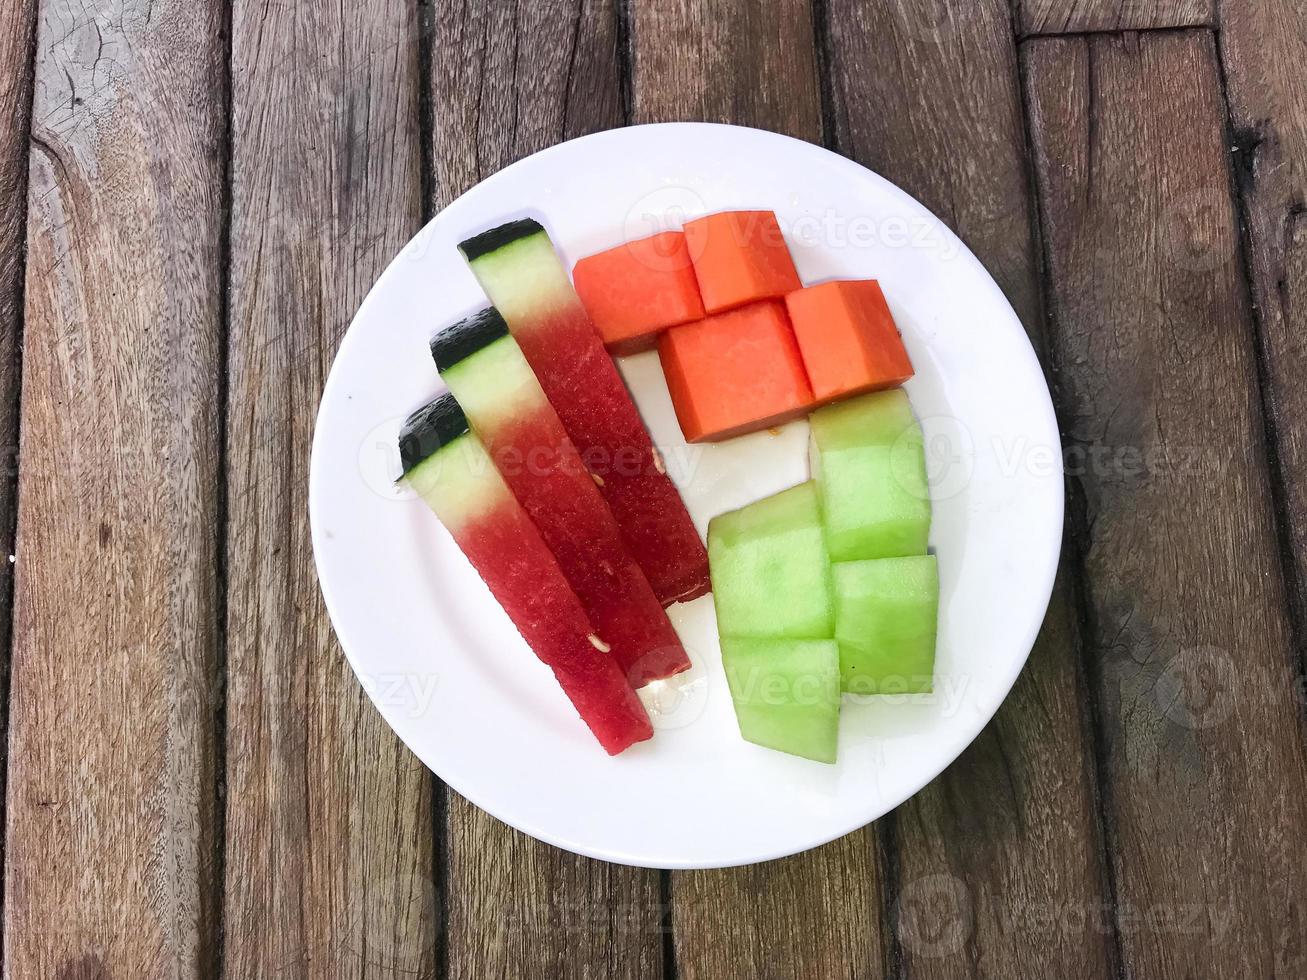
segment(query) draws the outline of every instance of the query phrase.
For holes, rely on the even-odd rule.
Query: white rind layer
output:
[[[512,499],[511,494],[484,447],[474,434],[469,433],[441,448],[406,474],[405,481],[452,532]]]
[[[504,421],[548,407],[547,398],[536,377],[517,344],[510,336],[504,336],[447,369],[441,374],[465,414],[474,426],[485,432]]]
[[[471,268],[491,301],[514,330],[530,325],[541,314],[579,302],[565,269],[547,234],[541,231],[510,243],[471,262]]]

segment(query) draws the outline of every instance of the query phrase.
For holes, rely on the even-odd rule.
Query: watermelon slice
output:
[[[585,609],[634,687],[688,670],[691,664],[662,606],[622,539],[619,527],[517,345],[497,311],[490,308],[452,326],[435,337],[430,346],[439,371],[490,454],[504,479],[537,527]]]
[[[496,470],[479,441],[469,433],[466,419],[452,397],[445,395],[410,416],[399,437],[404,479],[438,516],[536,655],[549,667],[584,722],[607,752],[614,755],[652,736],[652,726],[639,699],[600,638],[541,537]]]
[[[537,221],[526,219],[505,224],[463,242],[460,247],[494,306],[499,310],[587,466],[596,477],[631,552],[664,605],[705,595],[710,586],[706,549],[650,438],[613,362],[575,292],[546,232]]]

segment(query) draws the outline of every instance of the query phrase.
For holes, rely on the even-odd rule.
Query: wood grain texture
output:
[[[681,980],[721,980],[725,978],[825,978],[845,980],[888,977],[893,971],[891,944],[883,928],[886,872],[875,831],[868,827],[805,854],[744,868],[673,873],[671,892],[677,977]]]
[[[629,4],[633,123],[691,120],[755,126],[820,143],[822,137],[821,110],[811,4],[806,0],[768,0],[765,4],[748,0],[677,0],[673,2],[640,1]]]
[[[887,901],[880,841],[874,828],[865,828],[816,851],[754,868],[672,874],[671,886],[675,964],[680,980],[714,980],[730,976],[878,978],[891,968],[892,940],[882,929]],[[762,4],[731,0],[697,0],[681,3],[636,3],[631,6],[632,103],[635,122],[699,120],[751,125],[819,143],[823,139],[812,15],[809,3],[793,0]]]
[[[1024,34],[1063,34],[1081,32],[1102,32],[1213,25],[1217,22],[1216,0],[1015,0],[1021,29]],[[941,6],[946,0],[932,0]]]
[[[432,9],[430,95],[434,127],[432,137],[433,207],[438,209],[482,179],[522,157],[568,138],[622,124],[622,96],[617,53],[617,25],[613,6],[601,0],[552,0],[548,3],[504,4],[486,0],[439,0]],[[661,978],[663,973],[659,872],[609,865],[573,855],[519,834],[450,791],[445,852],[447,895],[445,949],[450,979],[494,977]]]
[[[416,10],[399,0],[339,5],[242,0],[233,6],[233,126],[228,448],[228,646],[225,973],[231,977],[429,977],[435,975],[437,917],[430,779],[425,769],[388,729],[341,654],[319,598],[306,519],[309,453],[317,402],[338,343],[368,288],[421,223],[421,187]],[[406,678],[410,692],[429,678]]]
[[[0,75],[0,455],[0,555],[13,554],[15,523],[14,493],[17,473],[19,358],[18,350],[22,316],[22,281],[25,259],[30,118],[34,69],[33,45],[36,20],[36,0],[10,0],[0,12],[0,64],[6,67]],[[0,570],[0,658],[7,662],[10,646],[12,583],[13,568],[6,560]],[[0,694],[7,706],[7,687],[0,681]]]
[[[662,936],[664,916],[657,873],[575,856],[520,834],[451,792],[447,853],[448,869],[446,954],[449,980],[483,980],[488,977],[612,978],[616,980],[650,980],[663,977]]]
[[[1106,827],[1112,858],[1124,976],[1300,976],[1307,967],[1302,927],[1307,893],[1307,772],[1274,529],[1257,389],[1250,312],[1239,253],[1215,50],[1210,32],[1196,31],[1030,42],[1023,47],[1051,290],[1052,348],[1068,442],[1091,460],[1075,483],[1073,527],[1081,540],[1088,611],[1087,650],[1101,707]]]
[[[1070,582],[1065,574],[1059,581],[1043,632],[1017,685],[992,723],[956,764],[898,811],[898,929],[906,970],[913,977],[1014,976],[1103,977],[1110,973],[1110,936],[1100,923],[1108,903],[1094,796],[1094,778]],[[954,229],[998,280],[1040,350],[1045,345],[1033,227],[1035,208],[1029,180],[1016,55],[1007,0],[980,0],[935,21],[933,0],[877,5],[832,0],[826,5],[838,149],[915,195]]]
[[[481,180],[516,160],[561,141],[622,124],[622,90],[618,64],[616,15],[613,5],[602,0],[549,0],[543,3],[499,3],[494,0],[436,0],[432,12],[430,93],[434,128],[432,138],[436,207],[441,207]]]
[[[222,175],[220,153],[225,108],[221,4],[167,0],[118,3],[111,9],[57,0],[40,3],[28,195],[25,345],[20,477],[7,818],[5,947],[7,976],[199,977],[210,972],[218,941],[216,908],[217,588]]]
[[[1277,474],[1282,486],[1282,535],[1286,535],[1299,648],[1307,642],[1307,477],[1307,393],[1302,382],[1307,375],[1307,231],[1307,71],[1307,4],[1299,0],[1243,0],[1223,3],[1221,46],[1235,146],[1240,199],[1245,221],[1247,250],[1263,358],[1266,397],[1273,424]]]

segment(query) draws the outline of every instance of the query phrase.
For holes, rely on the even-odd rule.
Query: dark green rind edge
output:
[[[459,321],[437,333],[430,341],[430,352],[438,371],[442,372],[508,334],[508,326],[498,310],[491,306]]]
[[[468,262],[472,262],[483,256],[494,252],[515,241],[544,231],[543,226],[534,219],[526,218],[508,222],[471,237],[461,242],[459,248]]]
[[[402,469],[405,476],[440,449],[466,434],[470,428],[465,415],[452,394],[445,393],[411,414],[402,427],[399,438],[399,447]]]

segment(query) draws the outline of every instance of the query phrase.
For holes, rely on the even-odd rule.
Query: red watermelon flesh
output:
[[[405,460],[405,478],[440,519],[538,658],[548,666],[578,713],[607,753],[615,755],[633,744],[651,738],[653,731],[644,707],[596,631],[539,532],[502,480],[476,437],[466,432],[450,437],[447,431],[438,439],[439,447],[423,458]]]
[[[504,318],[588,468],[599,478],[601,491],[614,515],[629,548],[663,605],[699,597],[711,589],[706,549],[675,486],[671,481],[621,377],[576,294],[546,233],[535,221],[521,221],[480,235],[461,246],[482,286]]]
[[[441,373],[515,497],[533,521],[599,633],[635,688],[689,669],[690,662],[663,607],[627,548],[615,519],[512,337],[504,336],[452,364],[441,365]]]

